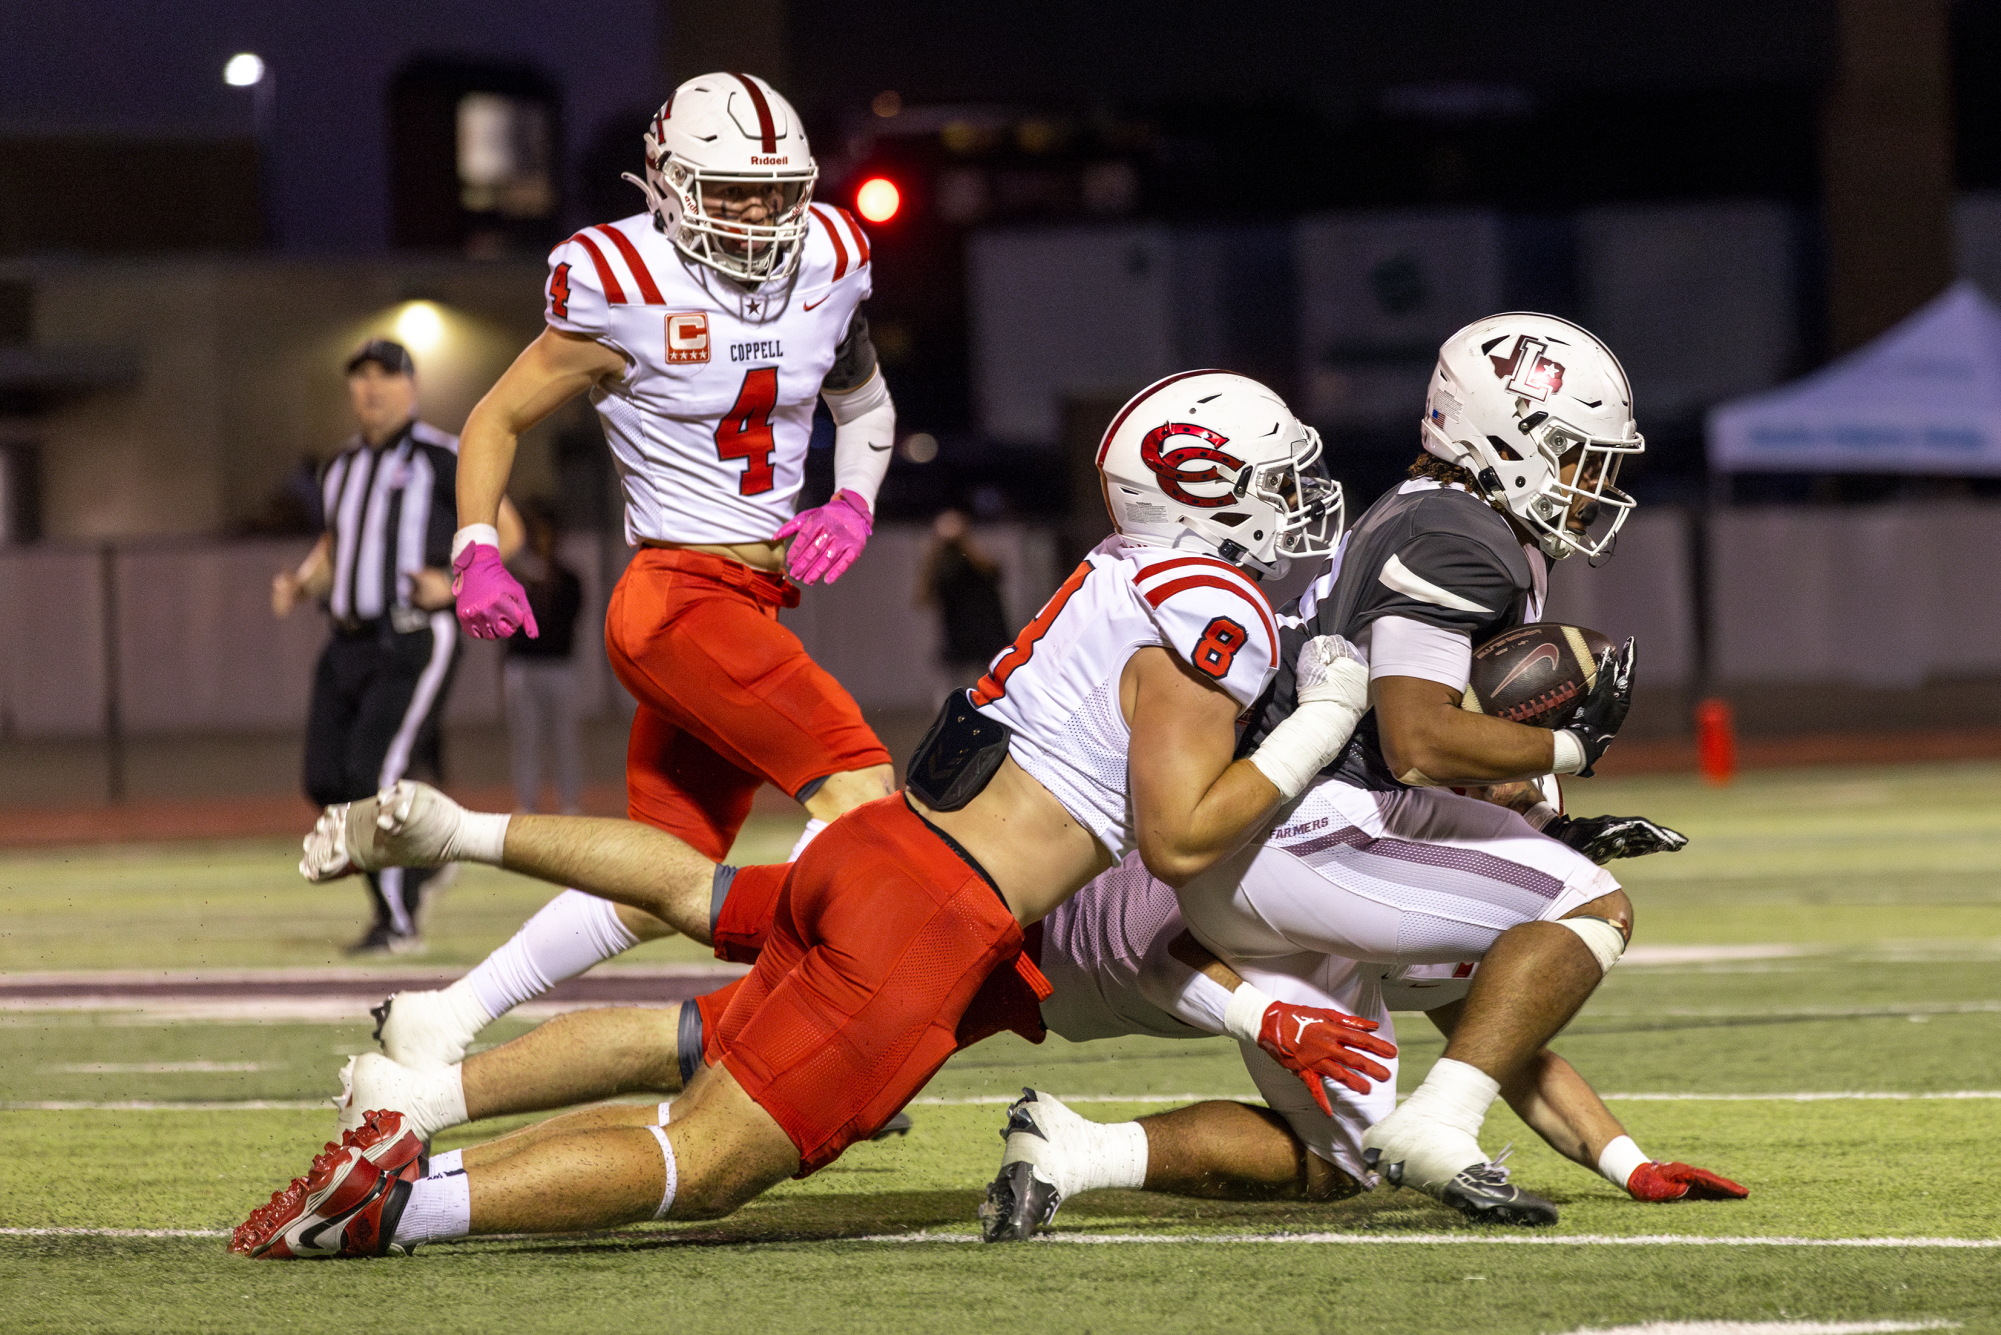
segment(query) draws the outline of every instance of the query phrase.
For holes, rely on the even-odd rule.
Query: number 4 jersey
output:
[[[1279,640],[1271,607],[1247,574],[1212,556],[1148,546],[1114,534],[1094,549],[1008,649],[1002,651],[970,696],[975,707],[1012,729],[1008,755],[1041,783],[1118,859],[1134,850],[1136,837],[1128,784],[1129,731],[1119,696],[1124,666],[1137,650],[1163,645],[1246,707],[1261,694],[1272,674]]]
[[[799,268],[791,278],[746,291],[683,256],[644,213],[582,230],[553,251],[544,318],[552,328],[591,337],[622,355],[628,364],[623,378],[596,386],[591,395],[623,479],[628,542],[726,543],[768,541],[793,514],[818,396],[871,284],[868,242],[847,211],[815,204]]]

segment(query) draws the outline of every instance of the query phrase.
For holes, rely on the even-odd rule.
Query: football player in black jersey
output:
[[[1445,1056],[1410,1101],[1372,1128],[1363,1142],[1369,1163],[1393,1183],[1420,1188],[1478,1219],[1553,1223],[1555,1208],[1511,1186],[1480,1150],[1476,1135],[1493,1097],[1524,1079],[1530,1059],[1575,1013],[1631,937],[1631,902],[1597,862],[1681,846],[1683,837],[1645,821],[1568,820],[1537,799],[1544,775],[1589,773],[1625,720],[1633,684],[1633,643],[1605,655],[1594,687],[1561,729],[1535,728],[1460,708],[1475,645],[1541,615],[1549,559],[1608,557],[1634,501],[1616,486],[1621,461],[1644,450],[1625,373],[1609,349],[1584,329],[1551,316],[1510,312],[1473,323],[1444,342],[1426,401],[1420,461],[1352,526],[1341,550],[1281,623],[1292,638],[1341,634],[1369,658],[1372,707],[1339,759],[1280,822],[1265,846],[1181,891],[1193,943],[1225,959],[1306,947],[1404,965],[1477,957],[1478,980],[1452,1025]],[[1244,735],[1248,747],[1288,715],[1291,685],[1282,669]],[[1514,813],[1451,791],[1454,786],[1513,801]]]

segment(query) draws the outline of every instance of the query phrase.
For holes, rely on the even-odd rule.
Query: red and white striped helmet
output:
[[[808,207],[818,171],[795,109],[762,78],[744,73],[713,73],[680,84],[653,119],[645,136],[646,177],[624,174],[647,195],[657,226],[685,255],[732,278],[753,283],[788,276],[798,265],[808,224]],[[774,184],[781,195],[778,206],[763,223],[750,224],[712,215],[705,206],[704,192],[722,185],[745,183]]]
[[[1317,433],[1299,420],[1275,392],[1248,377],[1217,370],[1197,370],[1169,376],[1140,392],[1122,408],[1104,434],[1097,457],[1108,508],[1118,533],[1151,545],[1199,550],[1270,573],[1281,573],[1290,559],[1332,552],[1344,528],[1344,492],[1320,465],[1321,442]]]

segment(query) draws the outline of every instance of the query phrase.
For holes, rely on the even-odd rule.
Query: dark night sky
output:
[[[157,6],[118,0],[0,4],[0,129],[181,129],[244,135],[251,126],[250,92],[225,86],[220,71],[231,53],[254,50],[276,70],[278,81],[277,221],[288,249],[369,251],[386,245],[388,189],[384,131],[387,80],[412,55],[440,55],[536,65],[564,89],[568,155],[620,109],[654,105],[664,94],[657,68],[658,38],[654,0],[584,0],[564,5],[478,0],[344,0],[339,4],[273,3],[269,0],[204,0]]]

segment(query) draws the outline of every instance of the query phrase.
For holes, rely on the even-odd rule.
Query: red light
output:
[[[867,180],[859,188],[856,195],[857,208],[864,218],[875,223],[887,222],[896,215],[900,207],[900,192],[895,184],[886,178],[876,177]]]

